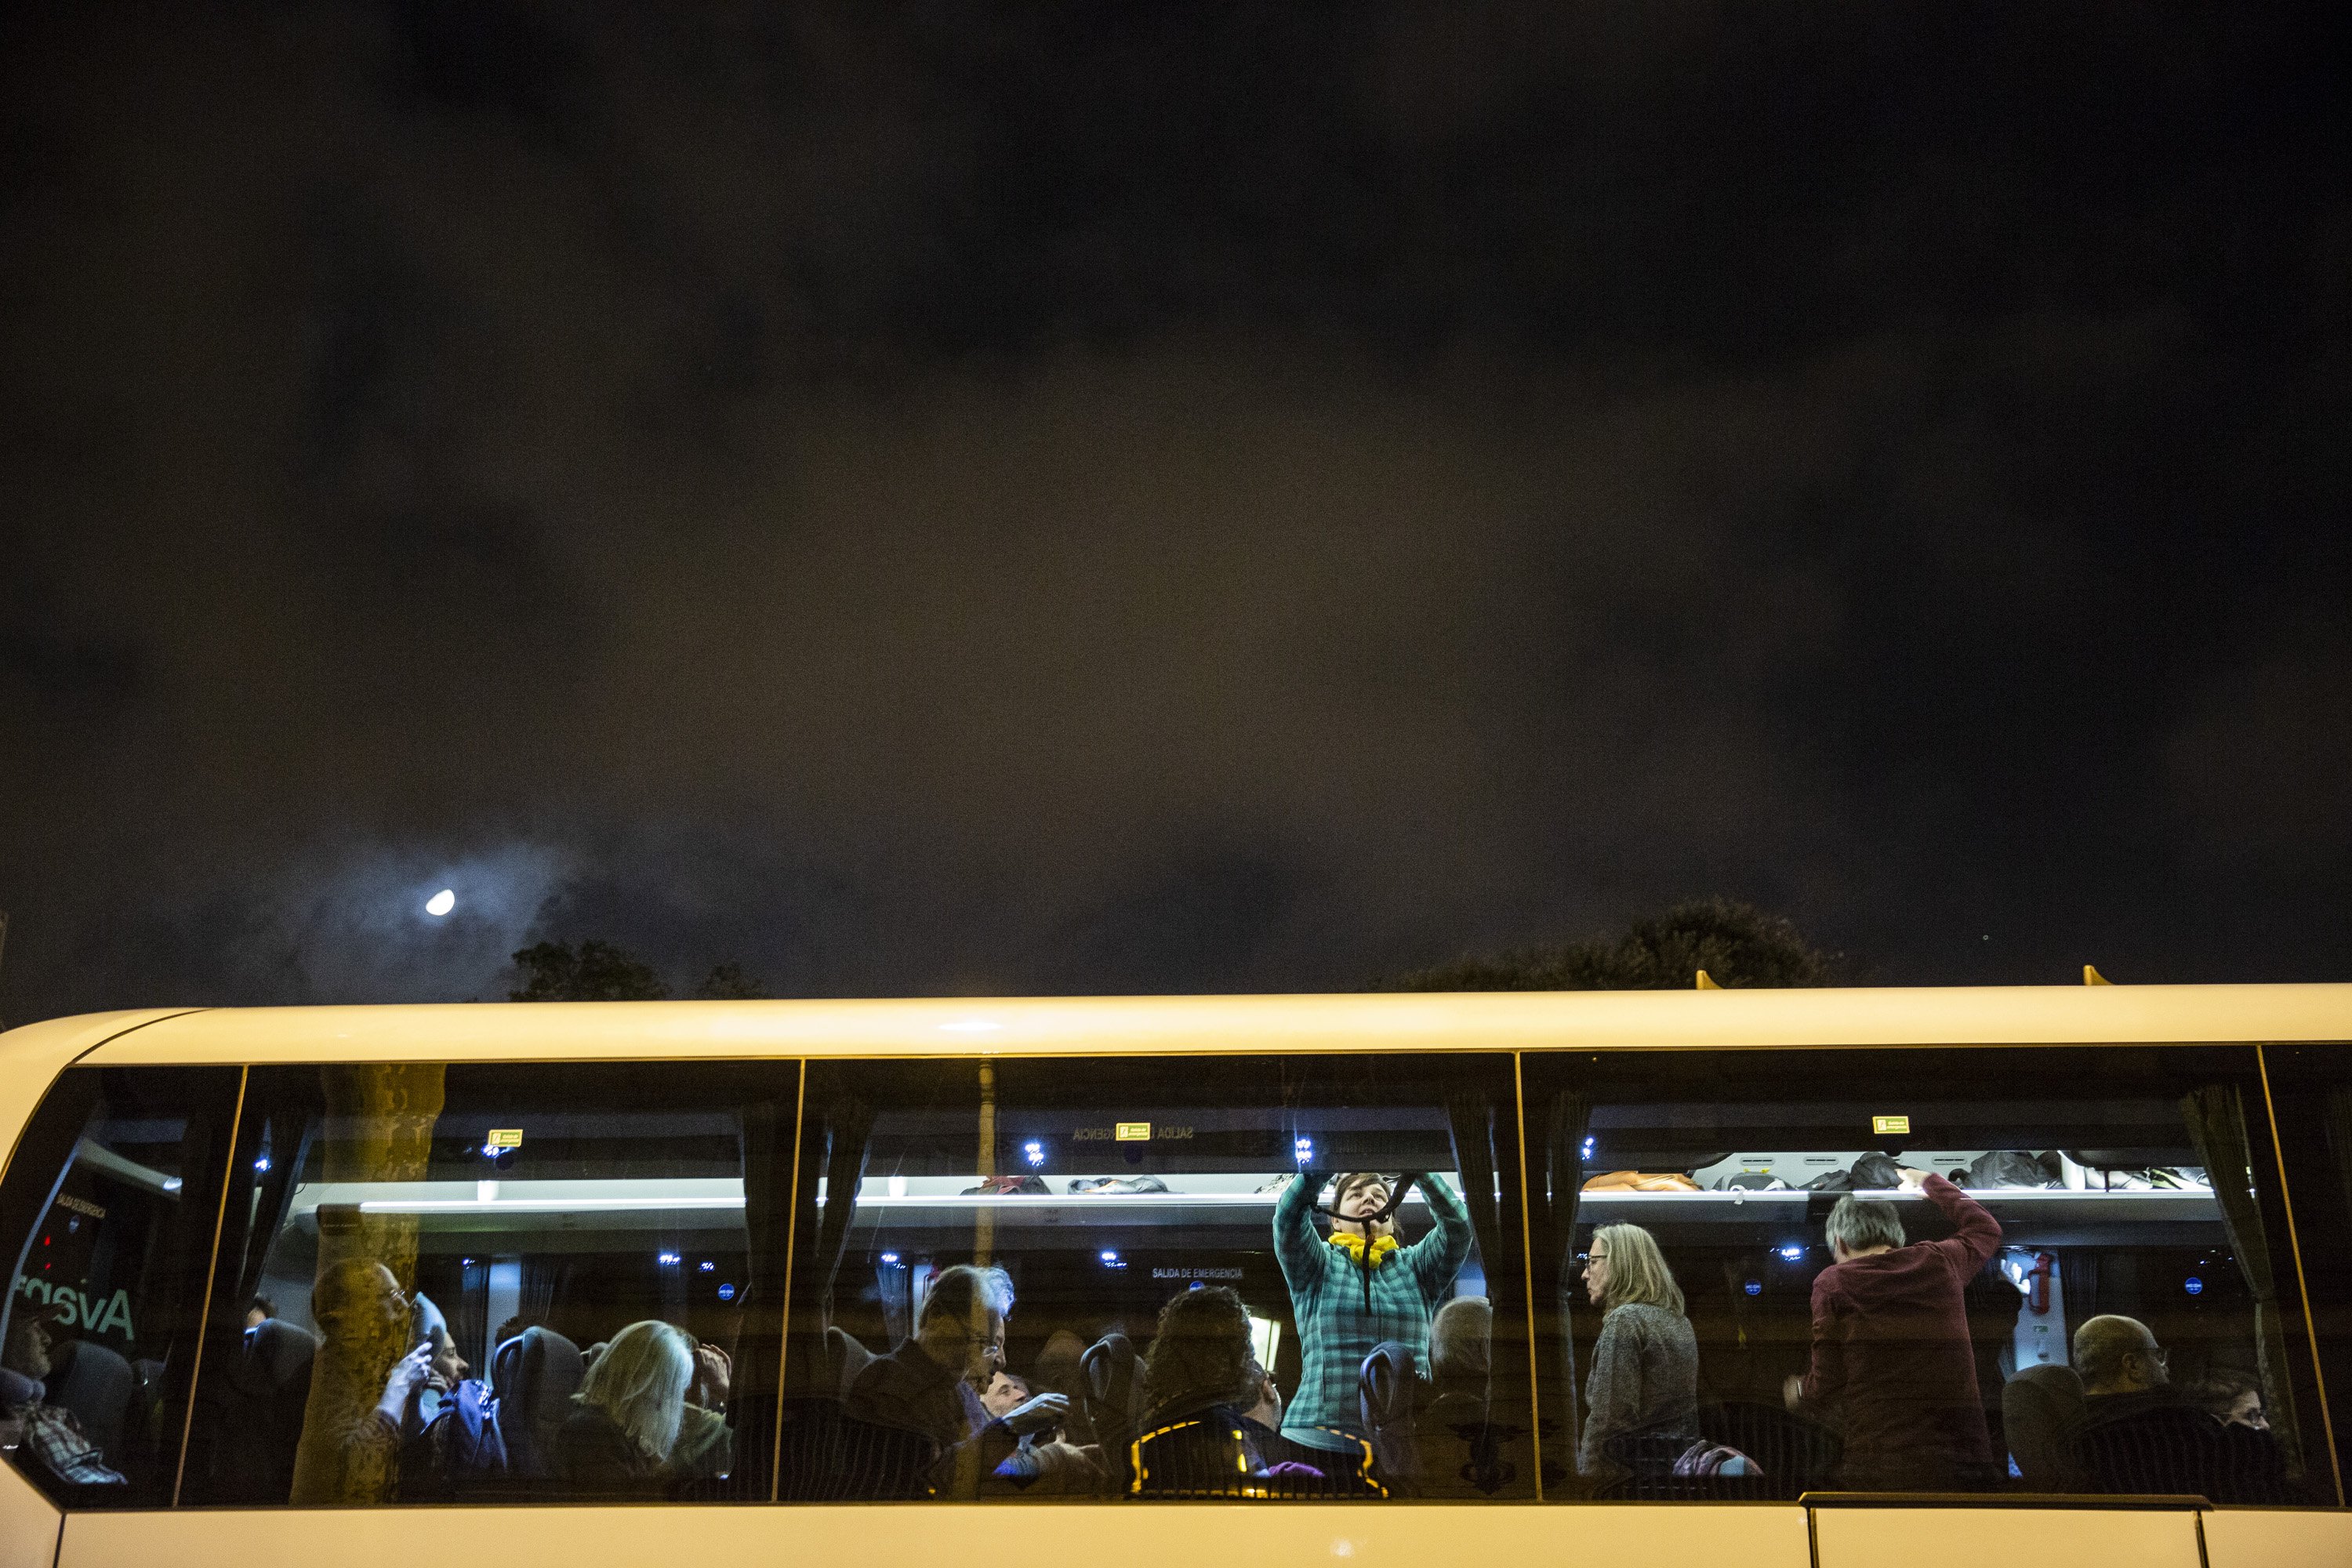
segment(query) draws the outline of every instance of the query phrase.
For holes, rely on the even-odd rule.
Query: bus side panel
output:
[[[2337,1568],[2352,1560],[2352,1513],[2329,1510],[2226,1510],[2205,1513],[2202,1522],[2208,1568]]]
[[[28,1481],[12,1467],[0,1464],[0,1568],[51,1568],[58,1548],[59,1511]]]
[[[415,1568],[421,1542],[439,1542],[461,1557],[516,1568],[699,1563],[961,1561],[1010,1526],[1024,1557],[1043,1563],[1216,1563],[1220,1568],[1294,1568],[1344,1560],[1345,1568],[1425,1568],[1435,1563],[1529,1563],[1557,1560],[1570,1539],[1580,1559],[1622,1568],[1682,1568],[1692,1563],[1737,1563],[1742,1568],[1808,1568],[1805,1513],[1796,1507],[1697,1505],[1668,1509],[1601,1505],[1568,1511],[1513,1504],[1470,1509],[1265,1503],[1262,1501],[1149,1506],[1050,1504],[1025,1510],[986,1505],[749,1507],[200,1510],[74,1515],[68,1521],[58,1568],[114,1568],[121,1563],[169,1562],[175,1568],[250,1568],[257,1563],[331,1562],[341,1568]]]
[[[1818,1568],[1874,1568],[1897,1561],[1906,1568],[1978,1568],[2026,1556],[2034,1562],[2068,1564],[2127,1563],[2136,1568],[2201,1568],[2197,1513],[2190,1510],[2141,1512],[2126,1510],[2034,1510],[1997,1508],[1840,1507],[1815,1510],[1814,1525]]]

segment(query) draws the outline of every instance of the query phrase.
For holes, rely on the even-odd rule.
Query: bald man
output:
[[[2279,1503],[2293,1500],[2279,1448],[2268,1433],[2224,1426],[2170,1385],[2166,1353],[2144,1322],[2110,1313],[2088,1319],[2076,1329],[2072,1355],[2084,1386],[2084,1409],[2067,1439],[2072,1459],[2093,1490],[2121,1494],[2197,1495],[2225,1503]]]
[[[2144,1322],[2123,1315],[2105,1314],[2088,1319],[2078,1327],[2072,1340],[2072,1358],[2086,1399],[2146,1394],[2169,1384],[2166,1354]]]

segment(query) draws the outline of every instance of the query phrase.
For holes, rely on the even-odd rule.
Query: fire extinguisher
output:
[[[2027,1295],[2030,1310],[2037,1316],[2048,1313],[2050,1280],[2056,1265],[2054,1256],[2047,1252],[2036,1252],[2033,1266],[2027,1276],[2029,1282]]]

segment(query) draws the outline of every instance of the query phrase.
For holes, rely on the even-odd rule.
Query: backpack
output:
[[[505,1477],[508,1470],[508,1452],[499,1423],[499,1401],[479,1380],[467,1379],[442,1399],[433,1416],[403,1450],[401,1470],[404,1495],[409,1498],[448,1491],[467,1482]]]
[[[1741,1451],[1725,1445],[1711,1444],[1703,1438],[1693,1443],[1674,1461],[1673,1473],[1675,1477],[1759,1476],[1764,1473],[1761,1467]]]

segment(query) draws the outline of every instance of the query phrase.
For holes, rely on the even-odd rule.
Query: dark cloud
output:
[[[2347,961],[2343,773],[2347,214],[2330,176],[2347,149],[2310,13],[1895,16],[1876,7],[1292,7],[1279,11],[715,6],[604,16],[520,3],[189,11],[126,29],[76,14],[13,16],[0,42],[0,903],[16,915],[2,1000],[10,1016],[137,1001],[500,994],[504,953],[533,936],[603,934],[651,954],[681,984],[724,958],[791,992],[1342,987],[1469,949],[1579,931],[1678,896],[1723,890],[1783,908],[1885,980],[2056,979],[2087,956],[2125,978],[2332,977]],[[462,889],[449,922],[416,913],[440,885]]]

